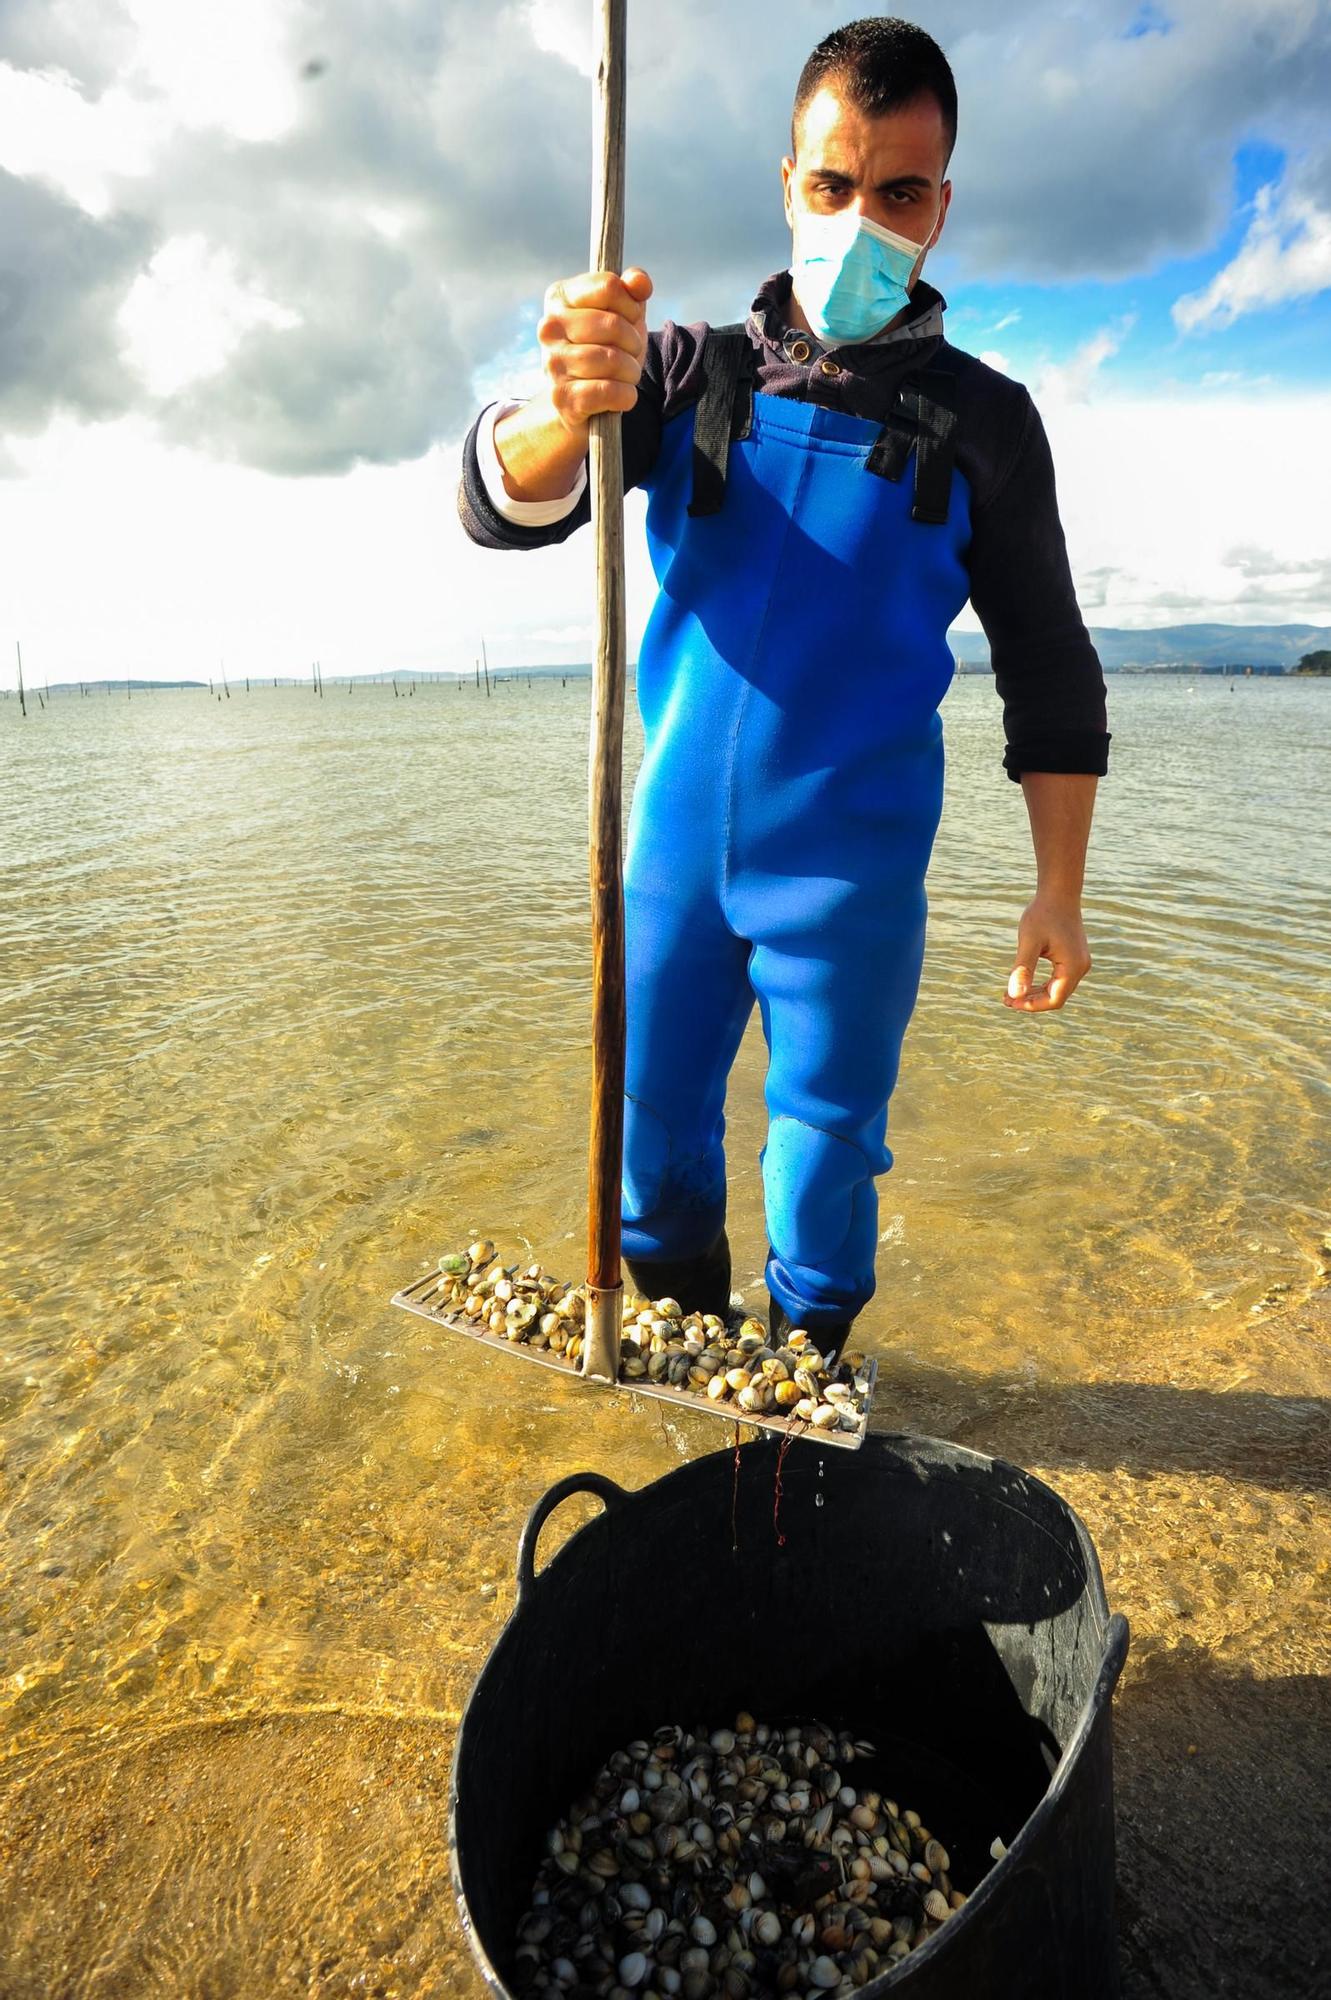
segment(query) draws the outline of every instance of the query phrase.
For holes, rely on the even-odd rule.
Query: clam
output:
[[[518,1931],[514,1955],[524,1990],[551,1995],[567,1992],[679,1995],[685,2000],[758,2000],[758,1994],[851,1992],[899,1962],[966,1902],[943,1866],[948,1852],[913,1811],[900,1814],[894,1801],[842,1781],[841,1772],[872,1747],[812,1724],[774,1729],[742,1710],[732,1727],[663,1727],[613,1753],[586,1792],[546,1838],[545,1855]],[[840,1879],[811,1909],[792,1908],[785,1896],[785,1854],[799,1840],[837,1863]]]

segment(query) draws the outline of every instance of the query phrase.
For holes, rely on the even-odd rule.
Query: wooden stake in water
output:
[[[22,718],[26,720],[26,703],[23,679],[21,651],[21,643],[16,640],[16,648],[18,659],[18,691]]]

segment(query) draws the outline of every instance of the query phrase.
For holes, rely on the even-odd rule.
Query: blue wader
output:
[[[727,328],[709,333],[703,401],[667,426],[649,485],[648,542],[660,590],[641,646],[637,685],[646,749],[631,812],[626,870],[628,1022],[623,1210],[625,1254],[636,1260],[687,1258],[707,1248],[724,1226],[724,1098],[727,1078],[756,998],[769,1051],[765,1097],[770,1121],[762,1165],[769,1244],[768,1290],[792,1322],[817,1330],[849,1321],[874,1292],[878,1176],[890,1168],[886,1113],[921,972],[926,917],[925,875],[942,805],[943,753],[939,705],[954,672],[945,632],[968,597],[969,490],[952,463],[955,426],[947,378],[927,369],[911,379],[887,425],[753,391],[748,336]]]

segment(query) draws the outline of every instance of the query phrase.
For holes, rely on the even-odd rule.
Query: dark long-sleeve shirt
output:
[[[1043,424],[1026,388],[947,342],[942,330],[943,297],[922,280],[913,287],[910,318],[887,336],[860,345],[828,347],[789,323],[790,273],[769,277],[751,307],[747,329],[757,351],[756,388],[765,395],[791,397],[882,423],[905,376],[934,357],[955,372],[958,413],[956,465],[971,487],[971,538],[966,553],[971,601],[989,642],[1006,734],[1005,768],[1015,780],[1025,771],[1103,774],[1107,767],[1105,688],[1100,664],[1077,605],[1057,503],[1053,464]],[[625,486],[640,485],[652,472],[664,425],[698,400],[704,387],[703,356],[706,326],[669,323],[651,334],[636,405],[621,419]],[[507,520],[492,503],[478,462],[476,425],[466,441],[458,509],[469,537],[484,546],[517,550],[561,542],[591,518],[587,492],[564,518],[539,528]]]

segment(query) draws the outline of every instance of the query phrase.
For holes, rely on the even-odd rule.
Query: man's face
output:
[[[797,157],[782,159],[782,178],[786,218],[793,229],[798,213],[831,214],[852,210],[920,244],[922,253],[911,273],[911,283],[918,275],[925,251],[938,240],[950,202],[952,184],[945,179],[949,143],[941,109],[933,95],[926,95],[899,109],[876,118],[865,114],[828,85],[819,90],[807,103],[796,129]]]

